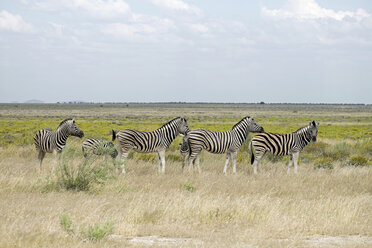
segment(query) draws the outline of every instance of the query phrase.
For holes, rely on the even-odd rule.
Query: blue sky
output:
[[[10,102],[37,99],[47,102],[67,101],[122,102],[156,102],[175,101],[198,102],[252,102],[367,103],[372,104],[372,2],[368,0],[238,0],[234,1],[192,0],[2,0],[0,4],[0,102]]]

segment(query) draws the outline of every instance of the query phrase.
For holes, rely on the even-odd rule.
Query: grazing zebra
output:
[[[188,143],[188,137],[186,136],[183,137],[183,141],[180,145],[180,151],[182,159],[182,170],[186,164],[186,161],[188,156],[190,152],[189,146]]]
[[[200,174],[200,152],[204,149],[211,153],[220,154],[227,153],[226,160],[223,172],[226,173],[230,158],[232,159],[233,167],[233,173],[236,174],[236,159],[237,153],[239,149],[248,136],[249,132],[263,132],[264,130],[261,126],[256,123],[253,118],[247,116],[237,123],[233,127],[231,131],[222,132],[218,132],[202,129],[191,130],[183,140],[183,155],[189,150],[189,170],[191,170],[192,163],[196,164]],[[186,164],[184,162],[183,166]]]
[[[292,166],[294,160],[294,170],[297,174],[297,164],[298,158],[300,153],[307,144],[311,141],[316,142],[317,135],[319,123],[316,124],[315,121],[311,121],[308,126],[301,128],[294,132],[289,134],[285,134],[265,133],[259,134],[253,137],[250,143],[251,164],[253,164],[254,168],[254,174],[257,174],[257,167],[260,168],[260,163],[262,158],[267,151],[270,151],[272,154],[281,156],[286,155],[290,155],[290,160],[288,166],[288,172],[290,171],[290,167]]]
[[[38,152],[38,156],[40,168],[41,171],[42,166],[42,162],[46,153],[53,153],[55,157],[55,162],[53,166],[54,171],[57,158],[57,153],[61,153],[63,148],[66,144],[67,139],[70,135],[75,136],[82,138],[84,135],[83,131],[78,128],[75,123],[74,119],[69,118],[62,121],[59,125],[56,131],[53,131],[45,129],[40,130],[35,134],[34,138],[34,142],[36,149]]]
[[[118,152],[115,148],[113,143],[108,141],[91,138],[89,138],[82,142],[82,148],[83,154],[85,158],[89,158],[92,154],[99,155],[105,155],[105,161],[108,154],[109,155],[114,159],[118,156]]]
[[[142,153],[147,153],[158,152],[158,157],[159,163],[158,168],[159,172],[165,173],[165,152],[175,138],[179,134],[185,135],[189,130],[186,119],[178,117],[161,126],[159,129],[149,132],[145,132],[136,130],[128,129],[121,130],[117,132],[113,131],[113,142],[117,137],[119,149],[119,153],[121,154],[122,168],[122,173],[125,173],[125,166],[124,162],[128,155],[131,150]]]

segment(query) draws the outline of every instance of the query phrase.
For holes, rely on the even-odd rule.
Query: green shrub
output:
[[[73,227],[71,219],[65,214],[64,214],[60,216],[60,225],[64,231],[65,231],[70,234],[74,234],[75,232],[74,228]]]
[[[354,166],[364,166],[368,164],[368,159],[362,155],[354,155],[352,156],[351,156],[349,161],[349,165]]]
[[[328,157],[324,157],[326,158],[320,158],[315,160],[314,163],[314,169],[333,169],[334,167],[332,163],[333,161],[333,159]]]
[[[193,185],[192,184],[192,183],[188,181],[189,182],[184,183],[182,186],[183,188],[190,192],[194,192],[196,189],[197,188]]]
[[[45,193],[55,191],[65,190],[78,191],[88,191],[95,185],[103,184],[109,179],[115,178],[113,165],[109,163],[103,162],[98,163],[93,160],[87,160],[74,165],[72,159],[64,159],[62,165],[55,173],[55,177],[47,176],[44,184],[42,188],[42,192]]]
[[[114,225],[115,224],[111,221],[104,224],[99,224],[89,225],[87,229],[85,231],[84,228],[81,232],[82,237],[86,239],[96,241],[101,240],[112,233]]]
[[[72,221],[68,216],[67,214],[64,214],[60,216],[60,224],[61,228],[69,234],[74,235],[81,238],[90,240],[95,241],[101,240],[113,232],[114,222],[112,221],[102,224],[97,223],[92,225],[88,225],[87,229],[83,226],[80,226],[78,230],[79,231],[76,231],[73,225]]]
[[[358,153],[372,156],[372,138],[367,138],[365,139],[361,139],[357,141],[354,145],[354,148]]]
[[[333,146],[330,146],[324,151],[323,156],[330,158],[331,158],[334,160],[343,160],[348,157],[351,153],[352,146],[349,144],[345,142],[337,143],[337,144]]]

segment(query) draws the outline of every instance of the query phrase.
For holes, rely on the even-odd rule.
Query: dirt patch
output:
[[[316,235],[314,236],[308,236],[305,241],[307,243],[315,247],[339,247],[353,245],[371,245],[372,247],[372,237],[368,236],[361,236],[357,235],[347,236],[332,236]]]
[[[188,244],[192,244],[199,245],[203,243],[201,242],[203,241],[189,238],[177,238],[165,237],[153,236],[131,237],[126,237],[122,235],[110,235],[109,238],[113,240],[123,241],[124,240],[134,245],[138,245],[159,246],[176,246]]]

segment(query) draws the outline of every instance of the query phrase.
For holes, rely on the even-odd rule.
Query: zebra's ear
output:
[[[317,121],[316,127],[318,127],[320,123],[318,122]]]

